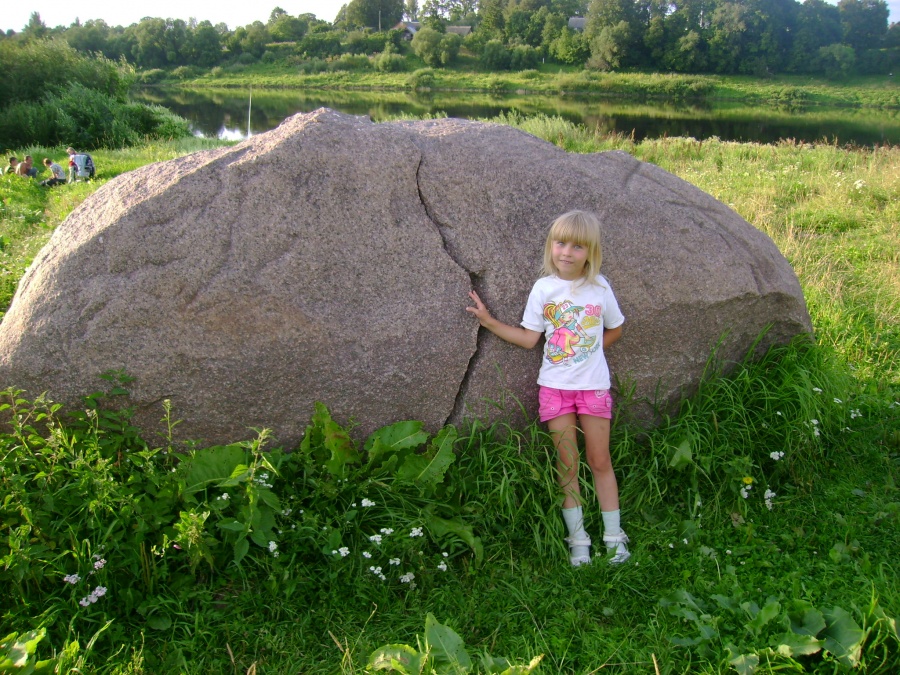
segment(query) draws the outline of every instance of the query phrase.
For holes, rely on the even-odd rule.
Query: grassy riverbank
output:
[[[691,99],[800,106],[807,105],[856,106],[886,108],[900,108],[900,88],[891,77],[874,76],[855,79],[853,83],[837,83],[811,77],[781,76],[765,79],[736,76],[631,73],[604,73],[544,64],[540,69],[515,72],[477,72],[471,63],[453,68],[441,69],[426,68],[409,56],[408,72],[382,73],[369,70],[333,71],[305,74],[296,68],[281,64],[242,66],[215,69],[198,77],[171,82],[190,87],[248,87],[397,90],[405,90],[425,87],[437,91],[453,91],[509,93],[520,92],[550,95],[590,95],[658,99]]]
[[[827,145],[758,145],[672,138],[636,143],[625,137],[604,137],[551,117],[500,119],[577,153],[619,149],[661,166],[720,198],[772,238],[797,271],[815,326],[816,342],[782,349],[759,364],[748,364],[727,380],[713,379],[669,423],[647,434],[617,421],[614,442],[626,527],[633,540],[634,563],[613,569],[600,560],[586,570],[568,568],[548,463],[548,440],[537,427],[504,434],[481,428],[461,430],[456,455],[437,493],[413,488],[388,472],[370,483],[362,465],[348,465],[350,482],[321,493],[279,455],[270,469],[252,446],[244,450],[253,477],[265,470],[279,503],[277,553],[253,543],[239,570],[227,564],[231,554],[207,564],[201,542],[218,557],[230,531],[211,524],[230,522],[261,488],[251,479],[220,482],[189,499],[175,497],[191,476],[189,466],[153,449],[170,442],[157,439],[144,451],[121,419],[66,421],[72,435],[0,435],[0,483],[5,494],[0,575],[4,607],[0,635],[47,626],[47,635],[36,649],[41,659],[77,640],[83,651],[62,656],[64,664],[99,673],[360,673],[371,651],[389,642],[415,646],[428,612],[461,636],[471,656],[485,652],[524,664],[543,653],[543,673],[769,673],[896,672],[900,667],[900,642],[893,619],[900,616],[900,521],[900,231],[900,148],[850,149]],[[125,170],[201,148],[195,139],[182,144],[96,152],[99,182],[44,190],[16,177],[0,177],[1,310],[30,259],[68,212],[104,181]],[[470,528],[479,541],[428,528],[428,504]],[[182,550],[135,544],[152,520]],[[144,466],[138,472],[105,458],[109,448],[123,449]],[[349,555],[330,555],[325,536],[338,530]],[[78,604],[97,583],[109,590],[94,603]],[[382,528],[393,530],[378,547],[369,538]],[[83,576],[76,587],[62,578],[77,571]],[[107,561],[94,578],[88,574],[98,559]],[[413,571],[416,588],[398,577]],[[600,528],[593,508],[588,529]],[[326,474],[309,473],[333,488]],[[328,425],[321,413],[313,429]],[[31,509],[26,520],[16,503]],[[408,536],[424,525],[424,537]],[[45,149],[25,148],[37,158]]]

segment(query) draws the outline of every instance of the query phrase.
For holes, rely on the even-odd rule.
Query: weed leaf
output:
[[[753,675],[759,664],[759,657],[755,654],[743,654],[730,659],[729,662],[740,675]]]
[[[818,635],[826,626],[825,620],[821,612],[806,601],[798,600],[792,601],[792,608],[788,613],[791,631],[797,634],[814,637]]]
[[[786,657],[801,656],[806,656],[818,653],[821,649],[823,645],[823,641],[818,639],[814,636],[806,634],[800,634],[793,632],[787,632],[780,640],[776,651],[781,655]]]
[[[190,495],[202,490],[209,485],[232,478],[237,468],[246,462],[246,451],[239,445],[233,444],[224,446],[214,446],[194,453],[189,460],[190,464],[185,479],[185,494]]]
[[[421,487],[435,486],[442,481],[446,471],[455,459],[452,448],[457,436],[455,428],[449,425],[441,430],[430,445],[427,452],[422,455],[409,455],[401,466],[397,473],[397,479],[412,482]]]
[[[386,670],[395,671],[404,675],[418,675],[421,671],[421,654],[411,647],[403,644],[389,644],[378,649],[370,655],[368,662],[368,668],[375,670]]]
[[[423,422],[415,421],[401,421],[379,429],[372,433],[364,444],[364,450],[370,451],[376,442],[380,442],[384,449],[391,450],[396,450],[414,448],[424,444],[428,438],[428,434],[422,430]]]
[[[670,467],[680,471],[691,464],[692,464],[692,453],[690,441],[689,439],[684,439],[675,450],[669,462]]]
[[[774,599],[770,599],[762,609],[758,611],[750,622],[746,625],[750,629],[754,636],[758,636],[765,625],[780,615],[781,611],[781,604]]]
[[[483,557],[483,547],[480,539],[474,535],[471,527],[462,523],[458,520],[452,520],[444,519],[434,515],[427,511],[425,515],[427,525],[429,530],[435,537],[440,538],[449,534],[455,535],[469,545],[475,555],[475,560],[476,566],[480,565]]]
[[[440,624],[430,612],[426,615],[425,638],[428,651],[434,656],[436,666],[446,665],[451,666],[450,670],[442,669],[438,672],[468,672],[472,667],[472,661],[465,649],[463,641],[457,633],[448,627]]]
[[[827,625],[822,635],[824,639],[824,648],[832,654],[844,665],[854,669],[860,662],[863,644],[867,636],[867,631],[863,630],[849,614],[845,609],[836,606],[830,610],[825,610],[824,615]]]

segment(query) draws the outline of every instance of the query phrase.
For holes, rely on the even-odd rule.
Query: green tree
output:
[[[554,59],[562,63],[572,65],[584,64],[590,55],[590,46],[583,32],[575,31],[566,27],[561,32],[559,36],[550,45],[550,53]]]
[[[31,13],[30,17],[28,22],[21,32],[22,39],[27,40],[41,39],[48,36],[50,31],[42,19],[39,13],[36,11]]]
[[[164,68],[167,64],[166,23],[163,19],[147,17],[136,24],[129,26],[126,30],[132,40],[131,57],[138,66],[145,69],[156,68]]]
[[[428,65],[434,67],[441,65],[441,42],[443,34],[426,26],[422,26],[415,34],[411,42],[411,46],[414,53]]]
[[[367,27],[376,29],[380,31],[390,29],[401,20],[404,8],[403,0],[352,0],[347,6],[346,22],[349,26],[362,28]]]
[[[220,36],[209,20],[204,20],[193,30],[190,42],[190,61],[202,67],[211,67],[220,62],[222,55],[222,45]]]
[[[797,9],[797,19],[788,67],[789,71],[803,73],[815,72],[819,68],[817,55],[822,47],[840,43],[842,36],[839,8],[823,0],[806,0]]]
[[[818,53],[818,65],[822,72],[830,79],[845,79],[853,72],[856,62],[856,55],[855,51],[851,46],[842,44],[833,44],[819,48]]]
[[[619,67],[622,61],[623,53],[626,52],[631,41],[631,30],[627,21],[623,20],[614,25],[603,27],[598,35],[591,40],[590,45],[591,55],[586,64],[589,68],[606,71],[613,70]]]
[[[308,30],[308,24],[305,20],[284,13],[278,16],[268,24],[268,30],[273,40],[279,42],[295,42],[301,40]]]
[[[840,0],[838,7],[840,15],[844,43],[854,48],[858,54],[867,49],[876,49],[881,46],[888,32],[888,21],[889,11],[885,0]]]

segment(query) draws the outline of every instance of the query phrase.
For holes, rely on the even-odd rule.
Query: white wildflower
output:
[[[770,453],[770,456],[773,460],[778,461],[784,457],[784,451],[774,451]]]
[[[71,584],[73,585],[79,582],[82,578],[77,574],[66,575],[63,579],[65,583]]]
[[[389,535],[393,533],[394,532],[393,528],[381,528],[380,532],[384,535]]]
[[[350,554],[349,553],[349,548],[345,546],[338,549],[338,553],[342,556],[340,557],[345,557]]]
[[[98,570],[102,569],[105,565],[107,561],[104,559],[100,558],[95,560],[93,564],[94,570]]]
[[[278,547],[277,543],[274,541],[269,541],[268,545],[268,549],[271,553],[275,553],[277,551]]]
[[[449,553],[447,552],[442,552],[442,556],[445,558],[449,557]]]
[[[389,564],[393,566],[399,566],[401,562],[399,558],[392,558],[390,559],[389,560]]]
[[[414,580],[415,576],[413,572],[409,572],[400,576],[399,579],[402,583],[410,583]]]
[[[371,507],[376,505],[374,501],[370,500],[367,498],[363,498],[360,504],[364,507]]]
[[[372,555],[370,552],[366,551],[365,550],[362,554],[363,557],[369,559],[373,558],[372,557]]]
[[[854,419],[862,416],[862,415],[859,409],[855,409],[851,410],[850,415],[851,419]]]
[[[817,387],[813,387],[813,391],[817,393],[822,393],[822,389]]]
[[[448,567],[446,563],[447,562],[442,561],[437,565],[437,569],[441,571],[447,571]]]
[[[835,397],[833,400],[835,404],[841,404],[844,402],[840,399]]]
[[[380,545],[382,541],[382,535],[378,534],[374,534],[370,536],[369,535],[369,540],[374,543],[378,545]]]
[[[423,536],[423,528],[421,527],[416,527],[411,529],[411,531],[409,535],[411,537],[419,537]]]

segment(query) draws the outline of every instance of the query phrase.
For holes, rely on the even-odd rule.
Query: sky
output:
[[[265,4],[258,2],[236,2],[232,0],[158,0],[147,3],[137,0],[91,0],[85,3],[74,0],[4,0],[0,12],[0,29],[20,31],[28,22],[32,12],[37,11],[46,25],[50,27],[71,25],[77,18],[84,22],[91,19],[102,19],[110,26],[127,26],[138,22],[146,16],[160,18],[210,20],[214,25],[223,22],[231,29],[249,24],[258,20],[265,23],[274,7],[280,7],[293,16],[312,12],[317,18],[332,22],[341,6],[350,0],[270,0]],[[890,13],[889,22],[900,21],[900,0],[887,0]]]

